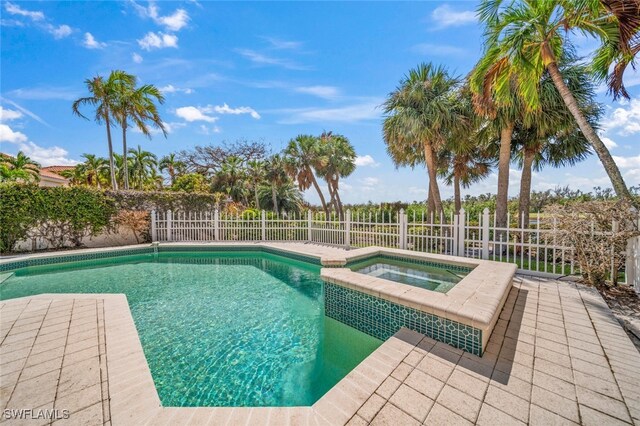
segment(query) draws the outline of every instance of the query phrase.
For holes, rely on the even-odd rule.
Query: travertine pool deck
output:
[[[640,424],[640,355],[597,291],[574,283],[518,276],[514,282],[483,357],[479,358],[405,329],[387,341],[311,408],[162,408],[124,295],[98,294],[74,295],[48,294],[0,302],[0,424],[51,424],[47,419],[19,420],[7,418],[8,409],[32,409],[35,415],[39,409],[69,410],[69,418],[54,422],[73,424],[194,424],[278,424],[386,424],[390,425],[437,424],[598,424]],[[320,255],[339,254],[337,249],[295,243],[296,250]]]

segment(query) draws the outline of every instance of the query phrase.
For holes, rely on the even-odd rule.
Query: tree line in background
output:
[[[384,103],[383,137],[389,154],[396,166],[426,166],[429,176],[427,214],[437,217],[446,213],[437,179],[454,186],[453,209],[458,212],[462,203],[461,189],[481,180],[497,166],[498,182],[495,206],[498,227],[505,227],[509,208],[509,165],[515,161],[522,169],[517,212],[520,222],[530,223],[532,174],[546,166],[563,167],[583,160],[593,151],[597,154],[611,180],[614,191],[619,198],[637,204],[623,180],[619,170],[597,132],[603,109],[595,100],[595,82],[605,80],[614,98],[629,97],[622,80],[625,69],[633,64],[640,47],[640,0],[557,0],[540,2],[483,0],[477,12],[485,31],[483,55],[466,79],[452,74],[445,67],[426,62],[409,71]],[[346,136],[325,132],[319,136],[301,135],[291,140],[282,153],[270,155],[264,143],[243,141],[217,146],[198,146],[159,158],[139,147],[127,149],[127,130],[133,126],[150,138],[154,127],[167,136],[156,106],[165,100],[155,85],[138,86],[136,77],[123,71],[114,71],[106,78],[100,76],[84,81],[90,94],[73,102],[73,113],[86,119],[80,108],[92,107],[95,121],[106,126],[109,157],[105,159],[84,153],[84,162],[64,174],[75,184],[114,189],[168,189],[178,191],[213,193],[217,202],[223,200],[258,209],[297,210],[304,204],[301,192],[313,187],[326,214],[333,210],[342,218],[344,208],[339,192],[340,180],[354,172],[356,153]],[[2,180],[30,180],[37,176],[37,165],[20,153],[16,158],[3,160],[0,170]],[[592,65],[582,65],[566,33],[575,30],[600,40]],[[122,131],[122,155],[114,153],[111,130],[118,125]]]

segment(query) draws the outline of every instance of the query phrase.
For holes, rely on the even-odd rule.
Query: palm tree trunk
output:
[[[322,192],[312,171],[309,171],[310,174],[312,179],[312,183],[318,194],[321,202],[322,207],[324,211],[328,218],[328,211],[325,199]]]
[[[435,206],[433,198],[433,192],[432,187],[431,180],[429,180],[428,187],[427,208],[427,220],[430,224],[431,220],[431,214],[435,212]]]
[[[170,165],[168,169],[168,170],[170,177],[171,184],[172,186],[175,182],[175,173],[174,169],[172,165]]]
[[[613,187],[616,193],[620,198],[628,201],[637,207],[639,207],[637,202],[631,196],[618,167],[612,157],[609,151],[597,134],[588,122],[580,109],[576,100],[566,84],[558,67],[556,62],[551,62],[546,66],[549,72],[555,85],[568,108],[574,117],[580,129],[585,137],[589,142],[598,156],[611,181]]]
[[[443,213],[441,198],[437,182],[437,174],[435,158],[432,146],[430,142],[425,141],[424,145],[425,161],[427,168],[429,176],[431,189],[436,215],[442,215]]]
[[[124,189],[127,190],[129,189],[129,183],[127,153],[127,148],[126,133],[127,125],[126,120],[122,125],[122,130],[123,152],[123,162],[124,184]]]
[[[514,128],[514,123],[510,123],[501,129],[501,133],[498,168],[498,184],[496,202],[496,227],[506,227],[507,223],[508,201],[509,173],[510,159],[512,136]]]
[[[336,181],[336,186],[334,189],[334,191],[336,199],[337,206],[341,220],[345,219],[344,218],[343,206],[339,195],[339,191],[337,187],[337,183]]]
[[[115,169],[112,143],[109,115],[108,111],[105,117],[105,121],[107,132],[108,143],[109,157],[110,175],[111,181],[111,185],[113,190],[117,190],[118,188],[115,173]]]
[[[271,188],[272,190],[272,199],[274,210],[277,214],[278,212],[278,206],[276,192],[275,186],[272,184]]]
[[[496,227],[501,228],[506,228],[508,224],[508,197],[509,177],[510,155],[512,138],[514,127],[514,123],[510,123],[501,129],[501,135],[498,166],[498,185],[496,199],[496,209],[495,213],[496,223]],[[507,234],[505,230],[498,230],[495,235],[497,241],[503,241]],[[508,249],[508,245],[499,245],[499,253],[503,253]]]
[[[530,202],[531,195],[532,167],[535,156],[535,151],[525,149],[524,148],[523,165],[521,180],[519,199],[519,214],[520,224],[524,224],[525,229],[529,226]]]
[[[460,178],[458,174],[454,172],[454,178],[453,182],[454,186],[454,201],[455,213],[457,214],[460,212],[461,208],[461,197]]]

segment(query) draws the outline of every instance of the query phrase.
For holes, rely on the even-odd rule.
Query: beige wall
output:
[[[87,237],[83,242],[84,246],[88,248],[95,248],[119,246],[137,244],[136,240],[133,234],[130,230],[119,227],[116,232],[101,234],[95,237]],[[27,240],[19,241],[13,249],[18,252],[32,251],[34,247],[34,242],[31,238]],[[43,250],[49,248],[47,242],[39,238],[35,243],[36,250]]]

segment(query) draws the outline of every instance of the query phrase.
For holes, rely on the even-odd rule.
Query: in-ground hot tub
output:
[[[375,256],[348,265],[351,270],[374,277],[380,278],[399,283],[426,289],[443,293],[447,292],[463,279],[472,269],[463,267],[441,263],[413,262],[399,259],[388,256]]]
[[[349,251],[342,261],[336,259],[322,263],[332,267],[322,269],[321,275],[325,282],[325,303],[327,315],[360,330],[384,340],[403,326],[476,355],[482,355],[508,295],[516,268],[515,264],[422,253],[393,249],[371,247]],[[447,271],[455,273],[458,279],[448,283],[442,279]]]

